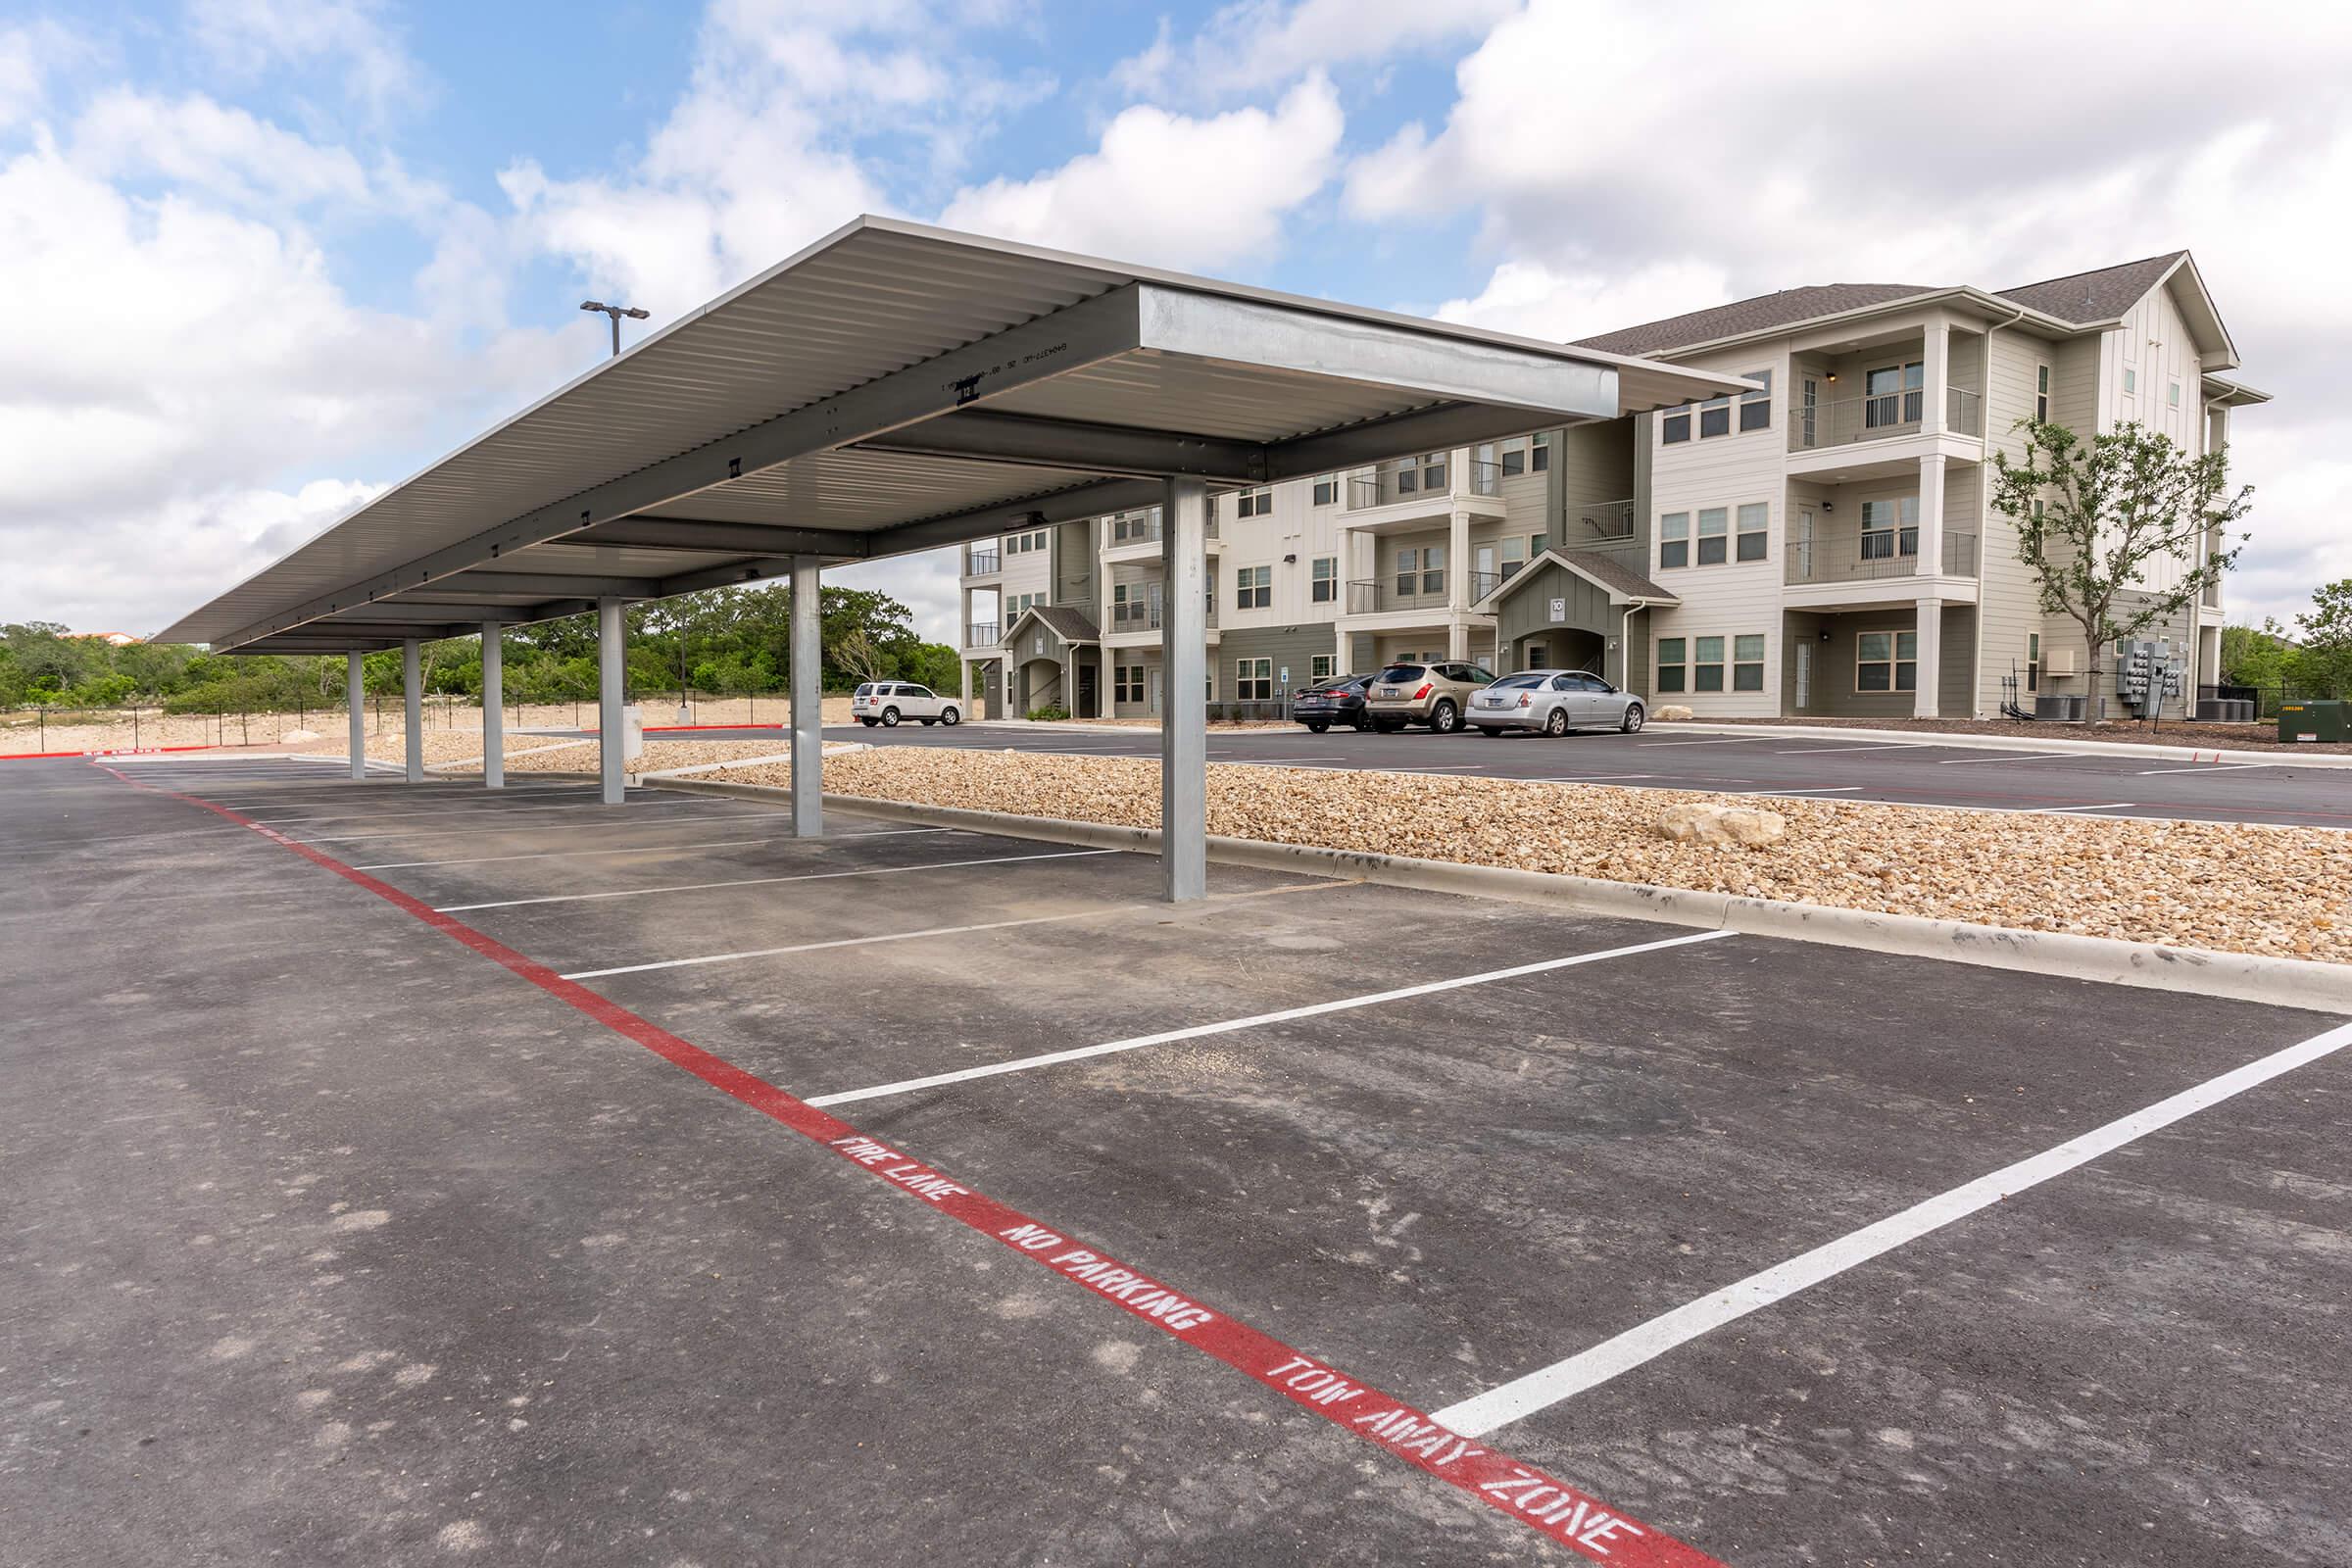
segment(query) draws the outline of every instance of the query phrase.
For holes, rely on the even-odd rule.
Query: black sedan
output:
[[[1337,723],[1362,730],[1370,726],[1365,710],[1365,692],[1371,677],[1367,675],[1346,675],[1323,679],[1297,691],[1292,700],[1293,717],[1315,733],[1323,733]]]

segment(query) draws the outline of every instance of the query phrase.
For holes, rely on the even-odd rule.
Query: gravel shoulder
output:
[[[1892,718],[1805,717],[1799,718],[1703,718],[1705,725],[1746,725],[1816,728],[1852,728],[2049,741],[2197,747],[2243,751],[2268,751],[2284,755],[2322,753],[2352,755],[2352,744],[2279,743],[2275,724],[2165,723],[2154,729],[2141,723],[2118,721],[2100,725],[1993,720]]]
[[[1784,839],[1755,849],[1666,842],[1654,831],[1660,814],[1685,802],[1752,808],[1759,803],[1717,793],[1215,764],[1208,769],[1209,832],[1271,842],[1388,854],[2124,940],[2352,963],[2352,834],[2283,827],[1948,810],[1870,804],[1785,800],[1770,803],[1788,827]],[[826,790],[849,796],[1143,827],[1159,823],[1156,760],[895,747],[827,757]],[[772,763],[726,768],[717,777],[788,786],[789,767]]]

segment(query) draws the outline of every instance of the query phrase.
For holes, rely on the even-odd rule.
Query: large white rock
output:
[[[1667,705],[1653,710],[1651,717],[1659,721],[1681,721],[1694,718],[1694,711],[1690,708],[1681,705]]]
[[[1777,841],[1787,834],[1786,819],[1777,813],[1761,809],[1691,803],[1674,806],[1660,815],[1654,826],[1661,837],[1678,842],[1757,847]]]
[[[319,732],[304,729],[297,729],[282,734],[279,738],[281,744],[298,744],[321,739]]]

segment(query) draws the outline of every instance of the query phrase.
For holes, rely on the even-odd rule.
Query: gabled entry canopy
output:
[[[1158,502],[1171,475],[1227,488],[1330,472],[1384,458],[1557,427],[1748,388],[1734,377],[863,217],[781,265],[669,325],[369,502],[301,548],[158,634],[242,652],[356,651],[577,612],[602,602],[661,597],[781,574],[794,555],[837,562],[881,558]]]

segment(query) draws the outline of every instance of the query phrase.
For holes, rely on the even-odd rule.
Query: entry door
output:
[[[1100,717],[1098,706],[1099,669],[1092,661],[1076,664],[1077,684],[1076,703],[1072,710],[1076,717]]]
[[[1809,641],[1798,641],[1795,646],[1794,684],[1794,707],[1800,712],[1809,709],[1814,645]]]
[[[1152,666],[1149,671],[1148,692],[1148,712],[1155,716],[1162,712],[1163,687],[1163,669],[1159,666]]]
[[[1812,577],[1812,558],[1816,533],[1816,514],[1810,509],[1800,509],[1793,525],[1793,530],[1789,543],[1791,581],[1810,581]]]
[[[1498,582],[1497,547],[1490,544],[1477,546],[1474,551],[1475,574],[1467,589],[1469,602],[1474,604]]]

